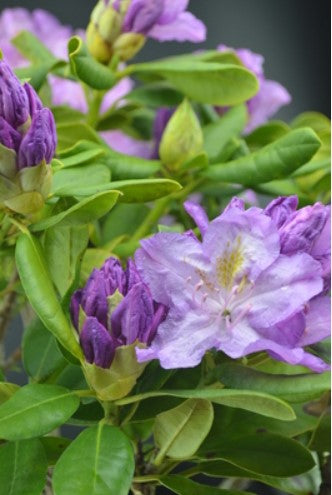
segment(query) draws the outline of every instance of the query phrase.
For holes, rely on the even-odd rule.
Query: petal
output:
[[[329,296],[319,296],[310,301],[308,311],[306,315],[306,324],[304,333],[299,341],[299,345],[304,346],[310,345],[329,337],[331,326],[331,302]]]
[[[106,94],[101,105],[101,113],[106,112],[111,107],[125,97],[134,87],[134,83],[132,79],[128,78],[124,78],[110,90]]]
[[[165,1],[164,2],[164,7],[162,15],[159,21],[159,24],[169,24],[169,23],[174,21],[179,15],[187,9],[189,2],[189,0],[167,0]]]
[[[321,292],[323,286],[322,281],[320,265],[310,256],[304,253],[288,257],[281,255],[275,263],[262,273],[256,282],[251,295],[244,303],[252,306],[249,317],[251,325],[255,328],[266,328],[277,324],[285,320],[302,309],[305,304],[313,297]]]
[[[206,38],[206,28],[202,21],[201,21],[189,12],[183,12],[172,22],[168,24],[157,24],[149,31],[148,36],[161,41],[170,41],[175,40],[181,42],[187,41],[196,42],[203,42]]]
[[[92,317],[88,317],[85,321],[80,336],[80,343],[87,361],[92,364],[93,363],[102,368],[109,368],[113,359],[115,351],[115,346],[112,338],[107,331],[104,326],[100,324],[96,318]]]
[[[184,315],[173,309],[168,315],[165,321],[160,325],[156,336],[150,348],[146,349],[136,349],[138,361],[142,362],[153,359],[159,359],[162,367],[166,369],[194,367],[199,364],[206,351],[217,346],[217,341],[215,336],[216,328],[211,322],[207,315],[192,311]]]
[[[201,243],[191,236],[169,233],[159,233],[148,239],[143,240],[141,243],[142,248],[137,250],[135,258],[136,265],[144,282],[149,286],[154,300],[167,306],[171,305],[172,300],[176,302],[190,300],[192,292],[189,290],[195,282],[199,282],[199,276],[196,271],[199,270],[208,270],[209,266],[205,258],[202,253]],[[187,284],[190,280],[190,286]]]
[[[150,159],[152,152],[152,144],[149,142],[135,139],[131,137],[120,131],[104,131],[99,133],[104,140],[113,150],[123,154],[145,158]]]
[[[191,201],[186,201],[183,205],[186,211],[192,218],[198,227],[203,237],[209,225],[209,220],[207,215],[204,209],[197,203],[195,203]]]
[[[57,77],[53,75],[49,75],[48,79],[51,87],[52,93],[52,104],[56,106],[61,105],[68,105],[73,108],[84,113],[88,111],[86,110],[88,109],[84,93],[82,86],[77,82]]]
[[[72,322],[77,331],[78,329],[79,331],[79,319],[80,307],[82,299],[83,291],[84,290],[80,289],[76,291],[75,291],[71,298],[70,307],[70,313]]]
[[[21,140],[21,136],[19,132],[14,129],[4,118],[0,116],[0,144],[4,145],[6,147],[14,150],[17,151]]]
[[[290,196],[288,197],[279,197],[270,202],[265,208],[264,213],[270,217],[271,217],[277,227],[278,228],[282,227],[290,218],[291,216],[296,210],[298,203],[298,196]]]

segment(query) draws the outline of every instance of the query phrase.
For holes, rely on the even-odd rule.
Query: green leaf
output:
[[[63,168],[55,173],[53,177],[52,194],[58,196],[62,196],[62,191],[71,190],[73,195],[76,195],[75,191],[87,187],[93,187],[97,188],[99,186],[110,182],[110,170],[103,164],[84,164],[86,165],[69,168]]]
[[[23,441],[10,443],[0,446],[0,495],[40,495],[46,482],[47,462],[42,444],[38,439],[32,439]]]
[[[44,238],[44,248],[45,260],[54,283],[60,295],[64,296],[75,280],[81,259],[88,243],[89,237],[89,233],[88,226],[84,225],[80,226],[66,227],[58,225],[46,230]]]
[[[313,433],[312,437],[309,444],[309,449],[322,453],[331,451],[331,414],[327,412],[322,415],[320,419],[317,427]]]
[[[128,67],[127,72],[133,72],[134,74],[143,75],[155,74],[167,80],[177,89],[190,98],[199,103],[207,103],[215,105],[235,105],[243,102],[254,96],[258,90],[258,83],[256,77],[246,69],[238,65],[213,63],[214,62],[202,62],[198,60],[188,60],[184,59],[176,61],[174,58],[153,62],[133,65]]]
[[[0,406],[0,438],[12,441],[26,439],[44,435],[66,422],[78,408],[79,404],[79,398],[71,392],[65,388],[53,385],[30,384],[19,389],[10,399]]]
[[[106,90],[111,88],[115,85],[116,81],[115,75],[113,73],[110,68],[98,62],[91,56],[82,40],[79,36],[73,36],[68,43],[68,52],[72,70],[75,75],[89,86],[92,88],[99,90]]]
[[[103,245],[116,238],[123,236],[131,236],[137,230],[137,226],[141,224],[149,212],[149,208],[143,204],[132,204],[118,203],[107,216],[102,226],[102,232],[101,236]]]
[[[168,179],[142,179],[140,180],[130,180],[110,182],[111,183],[98,186],[88,187],[73,190],[73,188],[64,188],[60,191],[62,196],[71,196],[74,194],[78,196],[89,196],[89,200],[82,200],[81,203],[91,200],[91,194],[96,194],[96,196],[107,194],[107,191],[112,190],[110,191],[119,195],[119,191],[123,194],[119,197],[119,201],[125,203],[131,203],[148,202],[163,197],[180,190],[182,187],[178,182]],[[36,225],[42,224],[42,229],[46,228],[43,224],[47,222],[46,220],[40,222],[31,228],[36,231],[35,226]],[[39,226],[37,230],[42,230]]]
[[[16,47],[23,56],[34,64],[50,64],[51,67],[57,60],[52,53],[46,47],[40,40],[39,38],[30,32],[25,30],[21,30],[15,37],[11,39],[11,43]]]
[[[328,132],[331,130],[331,123],[329,118],[323,114],[318,112],[304,112],[297,116],[291,123],[291,127],[294,128],[311,127],[317,134]]]
[[[310,452],[297,441],[276,434],[259,432],[255,434],[234,436],[233,438],[224,438],[215,450],[206,450],[204,443],[198,453],[198,457],[206,456],[212,458],[225,460],[237,466],[259,474],[281,477],[287,477],[301,474],[313,468],[315,464],[314,460]]]
[[[15,384],[6,382],[1,382],[0,385],[0,405],[7,401],[15,393],[19,390],[19,386]]]
[[[134,455],[130,440],[117,428],[100,423],[99,425],[85,430],[75,439],[60,458],[55,467],[53,481],[55,495],[71,495],[75,494],[84,495],[128,495],[134,472]]]
[[[156,459],[162,459],[166,455],[171,458],[184,459],[193,456],[208,433],[211,427],[213,420],[213,409],[212,405],[209,401],[198,399],[189,399],[175,408],[162,413],[157,416],[154,428],[154,436],[156,444],[160,450]]]
[[[298,168],[310,160],[320,147],[320,141],[314,132],[308,128],[304,128],[291,131],[283,137],[255,152],[251,154],[230,162],[214,165],[202,173],[203,176],[213,180],[236,183],[255,186],[255,185],[286,177],[290,175]]]
[[[57,437],[48,436],[40,438],[40,440],[45,450],[47,461],[49,466],[54,466],[59,458],[68,446],[70,445],[71,441],[64,437]]]
[[[14,72],[20,80],[28,80],[29,84],[33,86],[36,91],[39,91],[45,82],[45,81],[50,70],[54,66],[49,63],[44,63],[42,64],[25,67],[16,68]]]
[[[36,232],[47,229],[56,225],[59,226],[65,227],[90,223],[105,215],[115,205],[120,193],[113,188],[109,191],[99,192],[80,201],[70,208],[60,213],[31,225],[31,231]],[[78,190],[75,194],[79,195]]]
[[[65,105],[61,105],[59,106],[53,106],[52,105],[51,110],[54,116],[55,120],[57,124],[71,122],[71,126],[74,122],[82,122],[85,120],[86,116],[81,112],[73,108],[71,108]]]
[[[286,421],[291,421],[295,419],[295,415],[293,409],[287,404],[279,399],[267,394],[251,391],[244,391],[220,389],[196,389],[194,390],[164,390],[144,393],[122,399],[115,402],[120,405],[130,404],[153,397],[162,397],[164,396],[177,397],[185,399],[205,399],[216,403],[247,410],[263,415]]]
[[[200,463],[190,470],[190,474],[201,473],[212,477],[233,478],[241,478],[254,480],[265,484],[292,495],[308,495],[308,493],[317,493],[316,489],[320,486],[315,481],[319,472],[317,467],[307,474],[296,477],[281,478],[279,477],[265,476],[236,466],[226,461],[220,460],[215,461],[209,461]]]
[[[318,398],[326,391],[330,389],[330,373],[326,373],[318,374],[314,373],[284,375],[264,373],[245,366],[233,363],[228,363],[218,367],[216,371],[218,377],[228,388],[243,390],[254,390],[268,393],[290,402],[304,402]]]
[[[291,130],[288,125],[281,121],[272,121],[257,128],[251,133],[246,137],[246,141],[251,150],[255,150],[267,145],[284,136]]]
[[[53,335],[49,332],[40,320],[37,319],[25,329],[24,333],[22,346],[23,356],[23,362],[24,368],[28,375],[36,382],[41,382],[45,380],[53,373],[66,363],[66,361],[60,352],[57,345],[56,340]]]
[[[78,141],[84,140],[99,144],[103,144],[102,140],[92,127],[87,124],[83,122],[79,122],[75,120],[76,121],[65,121],[60,123],[56,125],[58,141],[57,148],[57,152],[61,152],[68,149],[73,147]]]
[[[112,179],[118,180],[129,179],[142,179],[151,177],[160,170],[161,166],[160,161],[154,160],[148,160],[141,158],[123,154],[110,149],[107,152],[106,162],[112,173]]]
[[[170,475],[166,476],[161,476],[159,480],[162,485],[169,489],[173,492],[179,495],[245,495],[245,493],[249,495],[254,495],[250,492],[243,492],[218,488],[204,485],[178,475]]]
[[[89,141],[81,140],[71,148],[68,149],[59,154],[58,156],[62,163],[64,167],[75,167],[84,164],[93,162],[104,156],[106,154],[106,150],[101,147]]]
[[[126,95],[126,100],[133,101],[143,105],[147,105],[153,107],[158,108],[162,106],[176,106],[180,104],[183,99],[183,95],[177,91],[168,84],[164,82],[159,82],[155,83],[152,83],[136,88]]]
[[[74,333],[62,309],[58,300],[47,269],[39,241],[30,234],[23,234],[17,239],[16,250],[16,261],[17,267],[24,290],[31,305],[43,323],[54,335],[65,348],[76,357],[81,358],[82,354],[81,350]]]
[[[229,140],[234,137],[240,134],[245,126],[247,121],[247,110],[245,105],[240,105],[230,109],[225,115],[215,122],[209,124],[203,128],[204,142],[204,148],[208,155],[212,163],[216,162],[219,158]]]

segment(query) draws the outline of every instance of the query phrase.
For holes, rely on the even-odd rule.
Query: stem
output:
[[[4,345],[4,339],[5,335],[10,319],[13,307],[15,303],[16,293],[13,289],[18,279],[18,274],[15,270],[9,282],[8,286],[8,290],[5,296],[4,296],[2,305],[0,311],[0,365],[3,366],[4,362],[4,355],[3,357],[4,351],[3,347]]]
[[[104,92],[102,91],[94,91],[92,101],[90,102],[88,115],[87,116],[87,123],[93,127],[95,127],[98,121],[100,107],[104,96]]]

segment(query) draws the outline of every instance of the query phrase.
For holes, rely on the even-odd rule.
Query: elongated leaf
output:
[[[174,58],[154,62],[132,65],[127,70],[139,75],[156,74],[164,78],[171,83],[174,87],[193,100],[200,103],[207,103],[217,105],[235,105],[243,102],[254,96],[258,89],[258,84],[257,80],[253,74],[243,67],[237,65],[227,64],[220,64],[212,62],[203,62],[196,60],[181,59],[176,64]]]
[[[243,366],[233,363],[229,363],[219,366],[217,373],[219,378],[226,386],[233,389],[246,390],[254,390],[269,393],[290,402],[305,402],[319,397],[330,388],[330,373],[317,374],[283,375],[265,373]]]
[[[35,64],[49,64],[53,65],[57,60],[54,56],[39,39],[39,38],[27,30],[23,30],[11,40],[12,44],[16,47],[23,56]]]
[[[0,385],[0,405],[5,402],[16,393],[19,388],[19,386],[15,384],[6,382],[1,382]]]
[[[75,167],[87,163],[93,162],[97,160],[106,154],[106,151],[102,147],[87,141],[81,140],[71,148],[68,149],[59,154],[59,158],[63,164],[65,168],[71,167]]]
[[[248,494],[254,495],[249,492],[242,492],[234,490],[220,489],[195,482],[189,479],[183,477],[179,475],[171,475],[167,476],[163,476],[159,478],[160,483],[169,489],[173,492],[179,495],[243,495]]]
[[[41,382],[49,377],[54,372],[67,362],[66,361],[60,352],[54,337],[42,323],[38,318],[26,328],[24,334],[22,347],[23,355],[23,362],[25,370],[34,381]]]
[[[46,480],[47,462],[42,444],[38,439],[31,439],[10,443],[0,446],[0,495],[40,495],[44,487]]]
[[[148,160],[119,153],[110,149],[107,152],[106,162],[112,172],[112,179],[116,180],[131,179],[144,179],[152,176],[161,169],[161,165],[160,161],[154,160]]]
[[[99,425],[85,430],[78,436],[66,450],[57,463],[54,472],[53,483],[55,495],[71,495],[75,494],[86,495],[96,494],[101,495],[128,495],[134,472],[134,453],[129,439],[117,428],[100,423]]]
[[[107,213],[115,205],[120,193],[112,189],[113,190],[100,192],[82,200],[70,208],[54,216],[40,221],[31,226],[31,231],[36,232],[47,229],[56,225],[59,226],[65,227],[90,223],[98,219]]]
[[[75,121],[68,121],[66,120],[57,124],[57,133],[58,141],[57,150],[58,152],[63,151],[74,146],[78,141],[83,140],[91,141],[91,142],[99,144],[103,144],[102,140],[94,130],[87,124],[83,122]]]
[[[198,454],[199,457],[205,457],[225,460],[237,466],[254,472],[260,474],[281,477],[295,476],[314,468],[315,462],[310,452],[297,441],[275,434],[265,432],[249,435],[240,435],[230,439],[224,438],[223,442],[214,450],[205,450],[207,446],[203,444]]]
[[[222,117],[217,121],[207,125],[203,128],[204,140],[204,148],[208,155],[212,163],[217,161],[225,146],[231,138],[236,137],[240,134],[245,126],[247,119],[247,111],[245,105],[241,105],[231,109]]]
[[[17,239],[16,250],[16,261],[17,267],[23,287],[31,305],[43,323],[54,335],[65,348],[75,356],[80,358],[82,353],[73,331],[69,324],[67,319],[63,312],[58,300],[47,269],[40,245],[39,241],[30,234],[23,234]]]
[[[198,399],[189,399],[177,407],[162,413],[157,416],[154,428],[154,436],[156,444],[160,450],[158,456],[162,457],[165,455],[172,458],[185,459],[192,456],[196,451],[210,430],[213,420],[213,407],[209,401]]]
[[[62,196],[71,196],[74,194],[78,196],[89,196],[89,200],[82,200],[82,202],[91,200],[91,194],[99,193],[99,195],[106,194],[110,189],[114,194],[114,190],[119,191],[123,194],[119,198],[119,202],[127,203],[148,202],[168,195],[181,189],[181,185],[175,181],[167,179],[143,179],[139,180],[131,180],[110,182],[109,184],[78,189],[73,190],[73,188],[64,188],[60,191]],[[44,226],[41,228],[45,228],[44,224],[46,221],[38,222]],[[36,223],[33,227],[34,230]],[[103,193],[99,191],[104,191]]]
[[[7,401],[0,408],[0,438],[8,440],[21,440],[41,436],[51,431],[66,422],[79,406],[79,398],[63,387],[52,385],[29,384],[20,389]]]
[[[175,90],[171,86],[164,82],[158,82],[145,85],[141,87],[136,88],[126,95],[126,100],[134,101],[143,105],[147,105],[152,106],[158,108],[162,106],[176,106],[180,104],[183,99],[183,95],[179,92]]]
[[[261,149],[249,155],[233,161],[221,164],[215,164],[201,174],[212,180],[237,183],[254,186],[263,183],[286,177],[290,175],[298,168],[310,160],[320,147],[320,142],[315,133],[309,127],[292,131],[281,138]]]
[[[75,192],[81,188],[94,186],[97,187],[110,181],[111,176],[109,168],[103,164],[95,164],[86,164],[82,166],[78,166],[71,168],[64,168],[56,172],[53,177],[52,190],[51,192],[55,195],[61,195],[62,190],[71,189],[73,196]]]
[[[267,145],[282,137],[287,134],[290,130],[288,125],[281,121],[271,121],[257,128],[251,133],[246,137],[246,141],[251,150],[255,150]]]
[[[123,405],[133,403],[153,397],[161,397],[165,396],[176,397],[187,399],[205,399],[216,403],[247,410],[255,412],[262,415],[288,421],[295,419],[295,414],[291,407],[284,402],[270,395],[251,391],[243,391],[219,389],[197,389],[195,390],[165,390],[145,393],[123,399],[117,401],[117,405]]]
[[[74,36],[69,40],[68,47],[69,57],[74,74],[80,79],[92,88],[99,90],[103,90],[110,89],[117,82],[114,75],[110,68],[96,61],[89,53],[81,38],[78,36]]]

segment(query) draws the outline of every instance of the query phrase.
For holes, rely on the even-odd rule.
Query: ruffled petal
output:
[[[197,43],[202,42],[206,39],[206,28],[203,22],[198,19],[192,14],[189,12],[182,12],[174,21],[168,24],[157,24],[149,31],[148,36],[159,41],[170,41],[175,40],[180,42],[189,41]]]

